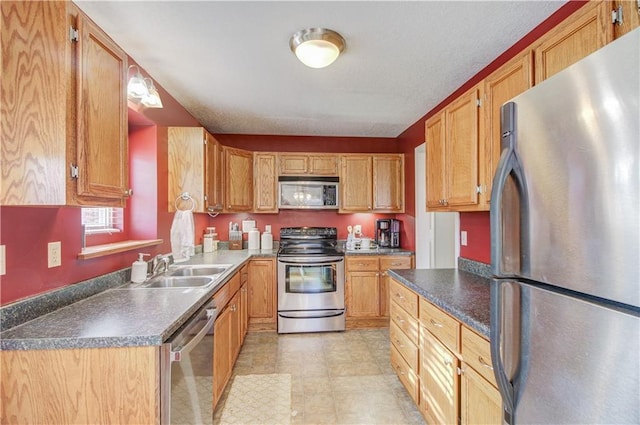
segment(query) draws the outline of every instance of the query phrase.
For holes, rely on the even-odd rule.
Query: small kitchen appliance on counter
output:
[[[378,247],[391,248],[400,248],[400,221],[395,219],[378,219],[376,222],[376,230],[375,241]]]
[[[345,298],[344,253],[337,246],[337,229],[333,227],[281,227],[277,266],[278,308],[278,333],[320,332],[325,331],[345,331]]]

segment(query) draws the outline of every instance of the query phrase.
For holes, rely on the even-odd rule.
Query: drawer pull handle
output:
[[[401,319],[400,316],[396,316],[397,319],[401,324],[405,322],[405,320]]]
[[[486,368],[493,371],[493,367],[485,361],[482,357],[483,356],[478,356],[478,360],[481,365]]]
[[[446,366],[448,366],[452,365],[452,360],[450,359],[444,359],[443,361]]]
[[[404,299],[404,298],[401,294],[397,293],[396,292],[396,297],[400,299]]]
[[[397,339],[395,339],[396,345],[400,348],[404,348],[404,344],[403,346],[400,341]]]
[[[442,328],[444,325],[434,321],[433,319],[430,319],[430,323],[434,326],[438,328]]]

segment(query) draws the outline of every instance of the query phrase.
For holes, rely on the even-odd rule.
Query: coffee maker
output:
[[[395,219],[378,219],[376,222],[376,227],[375,240],[378,247],[387,248],[400,248],[400,221]]]

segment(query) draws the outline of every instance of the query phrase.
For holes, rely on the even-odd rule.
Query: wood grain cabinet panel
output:
[[[309,174],[319,176],[338,176],[338,154],[311,154],[308,156],[309,166]]]
[[[489,76],[484,81],[484,99],[483,112],[484,122],[482,142],[482,161],[480,171],[480,179],[482,191],[480,205],[480,209],[489,210],[493,178],[498,164],[501,152],[501,109],[502,105],[517,95],[522,93],[533,86],[533,52],[529,49],[512,59]]]
[[[613,40],[613,32],[614,28],[611,22],[611,13],[614,3],[605,1],[592,1],[567,18],[564,22],[546,34],[534,48],[535,66],[535,80],[536,84],[546,79],[606,45]]]
[[[250,329],[269,330],[275,330],[277,318],[276,290],[275,259],[254,259],[249,262],[248,269],[248,320]]]
[[[223,157],[222,146],[210,133],[205,132],[205,138],[206,142],[205,153],[206,158],[205,161],[205,207],[207,212],[218,212],[222,211],[224,203]]]
[[[318,153],[314,154],[300,153],[279,153],[279,175],[302,176],[306,175],[319,176],[338,176],[338,154],[326,154]]]
[[[371,155],[367,155],[346,154],[340,156],[340,199],[339,212],[370,212],[372,208],[372,160]]]
[[[622,8],[622,22],[619,22],[614,25],[614,37],[616,39],[637,28],[640,26],[640,6],[636,0],[617,0],[613,2],[613,6],[615,9]]]
[[[2,184],[0,188],[0,205],[77,205],[122,207],[130,194],[128,183],[127,128],[125,76],[127,68],[127,55],[71,2],[21,2],[3,1],[0,5],[2,14],[1,35],[3,57],[1,79]],[[70,27],[78,30],[77,42],[70,39]]]
[[[253,187],[253,155],[250,151],[223,146],[224,158],[224,168],[225,172],[224,181],[225,193],[224,191],[225,207],[223,212],[236,212],[251,211],[253,208],[253,198],[254,194]]]
[[[379,272],[377,271],[349,271],[347,281],[345,287],[345,301],[347,318],[376,318],[380,316]]]
[[[425,395],[425,399],[421,401],[421,407],[428,423],[445,424],[458,424],[459,381],[458,372],[458,359],[439,341],[424,328],[422,328],[420,340],[421,359],[420,370],[420,384],[423,388],[420,392]]]
[[[373,155],[372,160],[373,183],[372,186],[373,193],[372,197],[373,203],[373,210],[379,212],[404,212],[404,155]]]
[[[389,317],[389,311],[390,292],[389,287],[391,278],[389,276],[387,272],[391,269],[409,269],[413,268],[413,256],[380,256],[379,262],[380,278],[380,300],[381,304],[380,309],[380,315],[384,317]]]
[[[277,162],[278,158],[276,153],[261,153],[256,152],[254,155],[254,163],[253,167],[254,179],[254,212],[259,213],[278,213],[278,184],[276,172],[277,168]]]
[[[120,347],[81,349],[13,351],[0,351],[0,423],[62,424],[117,423],[155,424],[160,423],[160,380],[159,347]]]
[[[478,424],[497,425],[502,424],[502,399],[499,391],[472,368],[462,362],[461,385],[461,407],[460,414],[461,424],[467,425]]]
[[[168,127],[168,212],[176,211],[176,207],[181,210],[191,209],[195,212],[205,212],[205,151],[206,131],[200,127]],[[181,195],[187,192],[193,200],[182,200]]]

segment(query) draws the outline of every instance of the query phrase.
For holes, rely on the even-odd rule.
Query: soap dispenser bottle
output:
[[[131,270],[131,281],[135,283],[140,283],[145,281],[147,277],[148,263],[144,260],[144,256],[150,256],[150,254],[138,253],[138,261],[133,262]]]

